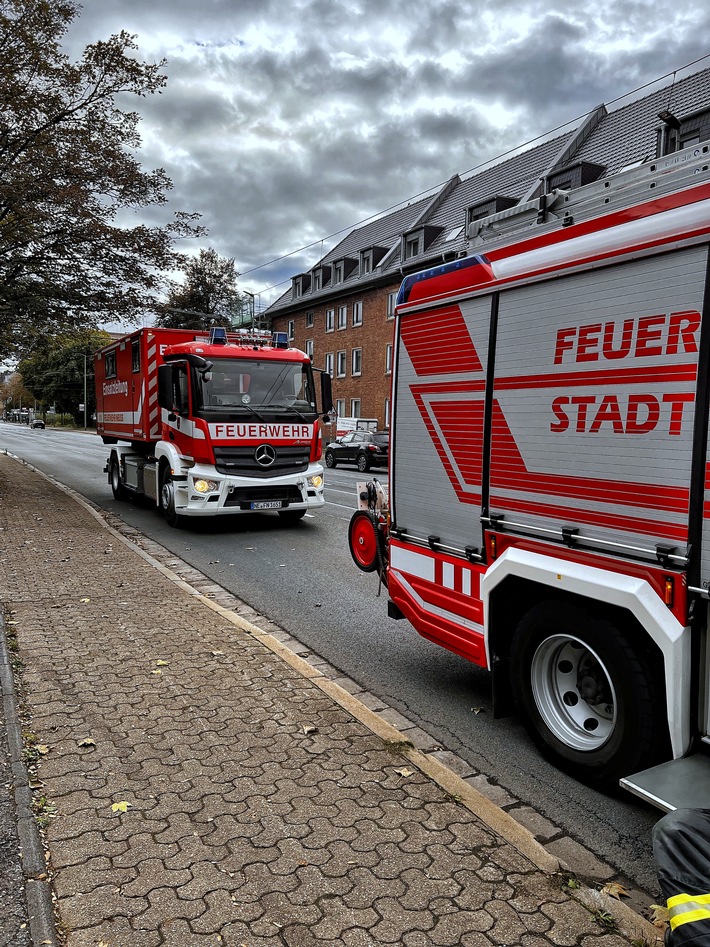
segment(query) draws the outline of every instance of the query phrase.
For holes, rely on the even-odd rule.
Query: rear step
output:
[[[682,808],[707,808],[710,804],[710,757],[701,752],[691,756],[666,762],[620,780],[620,785],[635,795],[667,812]]]

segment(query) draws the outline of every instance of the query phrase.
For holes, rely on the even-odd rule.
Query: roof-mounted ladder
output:
[[[526,230],[533,230],[537,233],[566,226],[663,195],[687,188],[704,180],[710,180],[710,141],[670,155],[569,191],[556,189],[535,199],[469,223],[467,234],[470,250],[506,243],[513,236],[520,238]]]

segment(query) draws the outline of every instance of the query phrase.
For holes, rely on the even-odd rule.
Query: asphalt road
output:
[[[317,516],[307,516],[295,527],[285,527],[274,513],[193,523],[188,530],[173,530],[145,503],[114,501],[103,470],[108,451],[94,433],[33,430],[0,422],[0,448],[16,454],[144,532],[277,623],[331,663],[427,731],[439,745],[454,752],[615,867],[638,886],[650,892],[657,890],[649,834],[660,813],[627,795],[604,796],[557,771],[538,755],[517,718],[493,719],[489,674],[420,637],[407,622],[387,619],[385,594],[377,598],[377,576],[362,574],[352,563],[347,546],[347,525],[355,505],[355,483],[362,477],[356,470],[339,467],[326,473],[326,508]]]

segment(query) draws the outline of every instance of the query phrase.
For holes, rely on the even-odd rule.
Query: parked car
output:
[[[389,433],[383,432],[352,431],[328,444],[325,450],[325,465],[329,468],[334,468],[340,463],[354,463],[360,471],[364,472],[374,466],[379,467],[388,466]]]
[[[30,428],[45,429],[45,422],[40,418],[34,418],[30,423]]]

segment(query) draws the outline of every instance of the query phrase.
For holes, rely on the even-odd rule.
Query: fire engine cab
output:
[[[142,494],[154,500],[171,526],[181,525],[186,517],[228,515],[257,511],[276,511],[285,523],[292,523],[324,505],[321,431],[311,361],[305,353],[288,347],[288,340],[268,333],[214,329],[209,333],[145,327],[101,349],[95,357],[98,432],[111,449],[105,469],[116,500]],[[321,414],[330,411],[332,404],[330,375],[321,372]]]
[[[710,663],[708,656],[708,590],[710,586],[710,455],[708,450],[710,371],[710,148],[702,145],[574,190],[550,193],[469,225],[470,255],[405,278],[399,293],[394,335],[389,497],[378,483],[362,484],[350,531],[350,551],[360,569],[378,571],[388,590],[390,617],[406,617],[420,634],[493,672],[494,709],[502,715],[514,704],[539,749],[560,767],[599,787],[618,783],[665,808],[707,805],[710,778]]]

